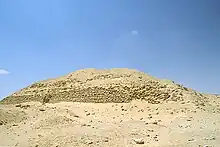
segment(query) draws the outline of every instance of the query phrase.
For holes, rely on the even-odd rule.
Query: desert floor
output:
[[[216,112],[204,111],[189,102],[176,103],[172,102],[161,104],[150,104],[146,102],[136,100],[129,103],[107,103],[103,104],[99,103],[84,103],[62,102],[53,104],[49,103],[44,105],[38,102],[30,102],[17,105],[0,105],[0,147],[12,147],[16,146],[21,147],[81,147],[87,146],[96,147],[130,147],[134,146],[143,147],[158,147],[198,147],[209,146],[215,147],[220,146],[220,113]]]

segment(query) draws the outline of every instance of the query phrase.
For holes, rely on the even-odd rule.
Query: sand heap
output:
[[[9,96],[2,100],[2,103],[9,104],[19,103],[31,101],[42,101],[43,98],[49,98],[51,102],[67,101],[80,102],[108,103],[116,103],[129,102],[134,99],[140,99],[148,101],[150,103],[161,103],[167,101],[181,101],[184,99],[184,95],[188,93],[190,90],[171,81],[167,80],[161,80],[157,79],[137,70],[121,68],[117,68],[113,69],[107,69],[103,70],[97,69],[85,69],[76,71],[65,76],[54,79],[51,79],[35,83]]]

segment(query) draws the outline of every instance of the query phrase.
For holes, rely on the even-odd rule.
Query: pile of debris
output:
[[[46,80],[35,83],[9,96],[2,100],[2,103],[7,104],[24,103],[22,102],[37,101],[58,102],[63,101],[80,102],[103,103],[125,103],[135,99],[139,99],[148,101],[150,103],[160,103],[168,101],[184,101],[184,94],[190,91],[190,90],[171,81],[167,80],[160,80],[150,76],[142,72],[136,70],[123,68],[116,68],[114,69],[107,69],[103,70],[97,69],[87,69],[79,70],[62,77],[51,79]]]

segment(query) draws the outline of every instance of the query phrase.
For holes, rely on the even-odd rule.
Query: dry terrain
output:
[[[134,146],[147,147],[211,147],[218,147],[220,144],[220,95],[214,95],[202,94],[193,90],[168,80],[160,80],[138,71],[129,69],[114,69],[108,70],[84,69],[69,74],[65,76],[38,82],[18,91],[2,100],[0,106],[0,147],[84,147],[88,146],[95,147],[130,147]]]

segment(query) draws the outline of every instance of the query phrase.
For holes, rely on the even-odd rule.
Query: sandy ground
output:
[[[206,112],[199,109],[194,105],[189,102],[156,104],[150,104],[142,101],[133,101],[130,103],[107,103],[103,104],[99,103],[82,103],[64,102],[42,105],[41,103],[35,102],[24,103],[20,105],[0,105],[0,147],[79,147],[91,146],[92,147],[131,147],[135,146],[146,147],[201,147],[205,146],[216,147],[220,145],[220,113]]]

